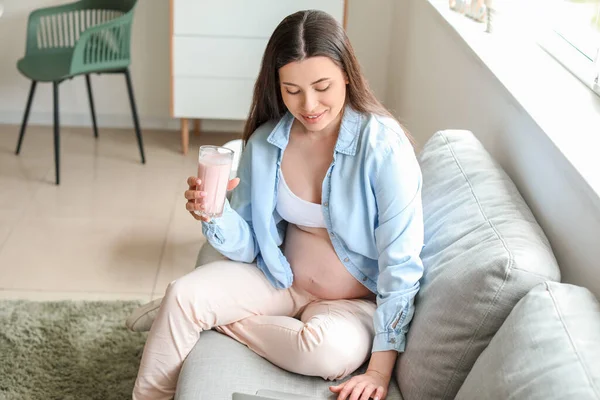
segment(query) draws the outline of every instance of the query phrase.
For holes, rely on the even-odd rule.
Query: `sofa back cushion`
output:
[[[535,287],[518,303],[491,342],[478,359],[457,395],[457,399],[468,400],[523,398],[532,400],[561,399],[600,400],[600,304],[590,291],[582,287],[552,282],[548,282]]]
[[[425,245],[421,254],[425,267],[421,290],[417,296],[415,314],[408,333],[406,351],[398,358],[396,374],[404,399],[453,399],[479,356],[503,323],[516,303],[533,287],[547,280],[560,280],[560,273],[548,240],[512,181],[487,152],[473,134],[467,131],[444,131],[436,133],[426,144],[419,157],[423,175],[423,198],[425,233]]]

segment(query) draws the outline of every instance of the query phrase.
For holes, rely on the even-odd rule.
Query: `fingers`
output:
[[[197,220],[208,222],[210,221],[210,217],[205,216],[200,213],[204,210],[204,205],[203,201],[205,196],[205,192],[191,191],[186,191],[186,198],[190,199],[186,202],[186,210],[190,212],[193,217]],[[200,200],[194,196],[199,196]]]
[[[371,381],[365,380],[360,375],[353,377],[349,380],[337,386],[330,386],[330,391],[338,394],[337,400],[369,400],[367,399],[381,400],[385,399],[386,394],[386,390],[383,386],[379,386]]]
[[[347,382],[347,381],[338,385],[332,386],[329,387],[330,391],[334,392],[335,393],[339,393],[343,388]]]
[[[190,176],[192,177],[188,177],[187,182],[187,183],[191,190],[201,183],[201,180],[196,177]]]
[[[201,186],[202,181],[196,177],[191,176],[187,178],[187,183],[190,188],[183,193],[187,201],[186,206],[186,210],[190,212],[193,217],[197,220],[208,222],[212,219],[200,214],[204,209],[204,200],[208,194],[207,192],[199,190]],[[240,178],[234,178],[228,182],[227,190],[230,191],[236,188],[240,182]]]
[[[185,198],[188,200],[186,204],[186,210],[191,211],[200,211],[204,209],[204,198],[206,197],[206,193],[204,192],[192,190],[187,190],[184,194]]]
[[[184,197],[188,200],[186,204],[186,210],[189,211],[193,218],[197,220],[206,222],[210,222],[210,217],[205,216],[201,214],[204,204],[204,199],[207,195],[206,192],[197,190],[200,186],[201,180],[196,177],[190,176],[192,177],[188,177],[187,182],[189,189],[184,192]]]
[[[206,207],[203,201],[203,199],[199,200],[189,200],[186,204],[186,210],[192,212],[197,212],[199,213],[206,210]]]
[[[187,182],[187,183],[190,188],[190,190],[196,190],[199,185],[201,184],[201,180],[196,177],[188,177]],[[228,182],[227,189],[229,191],[233,190],[238,186],[240,182],[240,178],[236,177]]]
[[[206,197],[206,192],[202,191],[194,190],[188,190],[184,192],[184,197],[188,200],[194,200]]]
[[[385,393],[385,389],[383,386],[379,386],[376,391],[374,396],[373,397],[374,400],[380,400],[384,399]]]
[[[186,199],[190,200],[196,198],[202,197],[206,195],[206,192],[202,192],[198,191],[201,183],[201,180],[195,177],[189,177],[187,181],[189,188],[185,193]],[[240,182],[240,178],[234,178],[228,182],[227,187],[227,191],[234,190],[238,186]],[[196,194],[198,193],[204,193],[202,194]]]
[[[238,178],[234,178],[228,182],[227,189],[229,191],[233,190],[239,185],[240,181],[240,179]]]
[[[193,218],[197,220],[201,221],[203,220],[203,216],[198,214],[197,215],[195,211],[189,211]]]
[[[348,399],[348,397],[354,390],[358,382],[356,379],[353,378],[348,381],[345,384],[343,388],[339,394],[337,400],[344,400]]]
[[[364,389],[360,398],[360,400],[368,400],[374,396],[374,394],[376,390],[376,386],[372,384],[368,384]]]
[[[368,383],[362,382],[355,385],[353,389],[350,396],[349,400],[359,400],[364,390]]]
[[[190,211],[190,213],[194,219],[198,220],[199,221],[210,222],[211,218],[206,216],[202,214],[197,214],[196,211]]]
[[[202,211],[203,207],[203,204],[197,203],[193,201],[188,201],[186,204],[186,210],[189,211]]]

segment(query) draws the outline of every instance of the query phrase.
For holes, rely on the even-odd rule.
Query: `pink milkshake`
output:
[[[201,181],[199,190],[207,193],[203,200],[205,209],[199,213],[212,218],[216,218],[222,216],[232,164],[234,154],[232,150],[223,147],[213,146],[201,146],[199,152],[198,173],[198,177]]]

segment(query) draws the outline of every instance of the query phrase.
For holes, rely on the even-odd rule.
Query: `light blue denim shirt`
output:
[[[373,115],[363,115],[346,106],[332,161],[322,184],[322,209],[327,229],[337,256],[352,275],[377,296],[377,308],[374,318],[375,336],[372,351],[396,350],[400,352],[404,351],[407,331],[414,312],[414,298],[418,291],[423,268],[420,256],[424,238],[421,196],[422,176],[413,148],[397,122],[390,118]],[[210,244],[229,259],[250,263],[256,260],[257,265],[276,288],[289,288],[293,281],[293,274],[289,264],[279,247],[284,241],[287,223],[276,211],[277,193],[282,157],[289,140],[290,131],[294,118],[289,112],[281,120],[264,124],[253,133],[243,152],[238,170],[241,182],[233,193],[231,203],[226,203],[223,216],[203,225],[203,232]]]

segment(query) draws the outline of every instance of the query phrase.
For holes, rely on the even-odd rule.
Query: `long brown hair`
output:
[[[336,19],[324,12],[315,10],[298,11],[287,17],[277,26],[268,43],[263,57],[260,72],[254,87],[253,101],[243,134],[244,144],[259,126],[268,121],[280,119],[287,111],[281,95],[278,70],[282,67],[292,62],[301,61],[309,57],[322,56],[328,57],[346,73],[348,77],[347,96],[346,101],[355,110],[361,113],[370,113],[394,118],[391,114],[376,98],[362,74],[353,49],[343,28]]]

